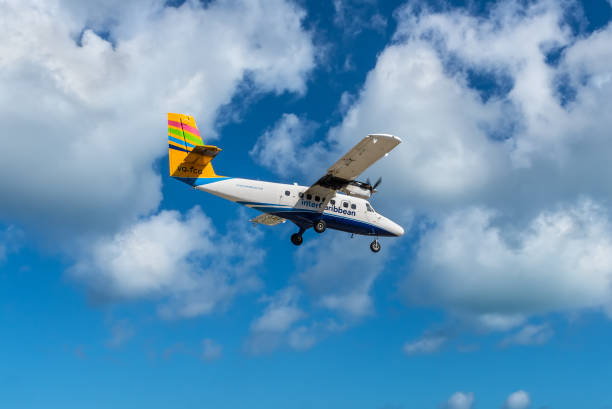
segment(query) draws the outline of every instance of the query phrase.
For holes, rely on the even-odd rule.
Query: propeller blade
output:
[[[379,178],[376,182],[372,187],[372,190],[376,189],[376,187],[378,187],[382,181],[382,177],[379,177]]]

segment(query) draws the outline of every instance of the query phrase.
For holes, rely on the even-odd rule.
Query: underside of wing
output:
[[[256,224],[261,224],[271,226],[286,222],[286,219],[283,218],[275,215],[269,214],[264,213],[250,220],[250,222],[252,222]]]
[[[370,134],[364,138],[333,165],[328,170],[325,175],[314,184],[322,187],[337,190],[341,189],[346,186],[374,163],[384,156],[401,142],[401,139],[393,135],[381,134]]]

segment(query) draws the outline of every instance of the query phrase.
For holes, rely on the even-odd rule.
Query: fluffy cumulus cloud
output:
[[[247,352],[254,355],[259,355],[271,352],[277,348],[288,347],[294,350],[301,351],[310,349],[318,342],[331,334],[341,332],[349,326],[328,314],[305,313],[307,302],[302,291],[295,284],[279,290],[271,296],[263,296],[260,301],[266,305],[263,311],[251,324],[250,333],[245,345]]]
[[[301,246],[296,255],[296,264],[301,267],[291,286],[282,289],[272,296],[261,298],[266,305],[261,315],[253,321],[249,338],[246,345],[248,352],[255,354],[266,353],[280,347],[289,347],[295,350],[306,350],[312,348],[319,341],[335,333],[343,331],[375,312],[371,293],[374,282],[383,269],[391,250],[385,246],[385,251],[373,258],[368,246],[370,239],[359,238],[351,239],[348,235],[331,232]],[[347,246],[363,246],[361,251],[346,251]],[[310,313],[306,314],[306,309],[310,308]]]
[[[507,330],[523,324],[532,314],[593,308],[609,311],[611,303],[612,247],[612,227],[607,205],[612,197],[612,186],[601,179],[612,170],[609,160],[612,94],[612,24],[596,32],[575,34],[567,20],[567,7],[580,7],[574,3],[543,0],[534,2],[504,1],[490,6],[485,15],[473,16],[468,9],[458,8],[436,12],[424,7],[405,6],[395,13],[399,24],[392,43],[381,52],[375,65],[341,123],[330,131],[327,142],[339,153],[348,150],[362,134],[385,131],[403,137],[403,143],[369,172],[385,175],[385,182],[377,196],[379,207],[391,215],[400,215],[399,201],[429,221],[419,233],[416,259],[409,264],[403,293],[410,302],[440,306],[468,321],[490,329]]]
[[[599,183],[598,175],[610,166],[605,153],[610,148],[607,132],[611,124],[607,113],[612,103],[610,73],[612,51],[606,46],[612,38],[612,28],[608,26],[593,34],[576,37],[564,20],[566,3],[547,1],[532,2],[525,8],[523,2],[497,2],[485,16],[473,16],[461,8],[439,13],[405,6],[397,12],[398,28],[393,42],[380,54],[361,91],[340,125],[330,131],[329,141],[343,151],[351,147],[359,136],[372,132],[389,132],[403,137],[403,144],[377,165],[377,171],[387,175],[385,182],[393,185],[394,198],[432,216],[469,205],[478,204],[502,210],[507,215],[518,219],[532,217],[551,203],[575,200],[578,195],[588,195],[599,201],[609,198],[612,192],[610,186]],[[559,61],[550,63],[556,52]],[[381,188],[380,198],[389,194]]]
[[[190,317],[211,312],[216,308],[222,308],[237,294],[259,288],[259,281],[251,268],[262,260],[264,254],[252,246],[258,237],[255,233],[234,228],[230,234],[223,236],[216,232],[210,220],[196,206],[184,216],[175,211],[164,211],[136,223],[111,236],[101,238],[92,244],[81,260],[69,270],[71,276],[84,284],[96,299],[127,300],[142,298],[161,300],[159,312],[162,317]],[[248,256],[237,256],[237,254],[248,254]]]
[[[470,409],[473,407],[474,399],[474,394],[470,392],[471,393],[459,392],[455,392],[443,406],[446,409]]]
[[[229,103],[237,91],[245,88],[253,92],[305,92],[307,74],[314,65],[315,52],[310,35],[300,24],[306,13],[299,7],[283,0],[267,1],[216,0],[204,6],[198,1],[187,1],[179,7],[168,7],[162,0],[151,0],[134,3],[29,0],[1,2],[0,7],[0,27],[4,34],[0,49],[1,119],[7,126],[2,134],[3,148],[0,154],[0,186],[4,194],[0,209],[3,218],[20,221],[36,231],[59,233],[110,232],[157,208],[160,198],[160,177],[153,167],[153,161],[165,153],[165,112],[188,112],[194,114],[204,138],[215,137],[215,125],[220,107]]]
[[[605,211],[588,200],[575,205],[541,213],[524,228],[508,233],[495,226],[493,213],[479,208],[458,211],[441,220],[438,226],[427,232],[421,242],[414,270],[405,283],[405,291],[418,302],[444,305],[454,310],[481,315],[493,312],[505,316],[588,308],[601,308],[609,310],[612,305],[612,227]]]
[[[295,287],[287,287],[268,297],[263,297],[261,301],[267,304],[262,314],[251,323],[251,333],[246,346],[248,352],[256,355],[266,353],[290,341],[294,345],[303,345],[300,339],[307,335],[304,329],[297,329],[298,333],[289,332],[296,323],[305,317],[305,313],[298,305],[301,294],[299,290]],[[314,341],[306,341],[305,345],[314,343]]]
[[[530,407],[531,403],[530,397],[528,393],[523,390],[519,390],[509,395],[505,401],[503,407],[505,409],[527,409]]]
[[[252,323],[252,330],[259,332],[285,332],[293,323],[302,318],[304,314],[297,305],[299,294],[298,290],[294,287],[288,287],[272,297],[263,299],[269,302],[263,314]]]
[[[317,237],[316,242],[312,241],[302,246],[297,254],[297,264],[304,268],[299,274],[299,281],[317,306],[338,314],[348,321],[355,321],[374,312],[373,300],[370,293],[375,280],[382,271],[388,258],[392,251],[393,242],[383,241],[385,248],[373,258],[368,246],[371,239],[359,237],[351,239],[348,235],[340,233],[332,234]],[[357,251],[347,251],[347,247],[362,249]]]
[[[305,149],[304,145],[316,127],[315,123],[290,113],[282,116],[272,128],[264,132],[258,139],[250,154],[260,165],[264,166],[285,177],[291,174],[300,173],[305,174],[311,172],[314,163],[318,163],[316,158],[326,157],[327,153],[319,143]]]

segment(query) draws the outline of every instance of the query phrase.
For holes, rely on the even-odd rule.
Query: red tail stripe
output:
[[[168,120],[168,125],[170,125],[176,127],[180,129],[181,128],[201,138],[201,136],[198,130],[186,124],[182,124],[178,122],[170,120]]]

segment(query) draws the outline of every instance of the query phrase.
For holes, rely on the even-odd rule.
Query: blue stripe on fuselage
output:
[[[357,234],[367,235],[390,236],[395,235],[373,224],[360,220],[338,215],[327,213],[322,213],[313,210],[297,208],[284,208],[273,207],[269,204],[262,203],[263,206],[253,206],[252,208],[256,209],[265,213],[269,213],[290,220],[299,225],[307,225],[311,226],[315,221],[320,219],[324,220],[329,228]]]
[[[230,177],[217,177],[197,178],[193,178],[174,176],[170,176],[172,177],[191,186],[200,186],[220,181],[228,179],[230,179]]]

